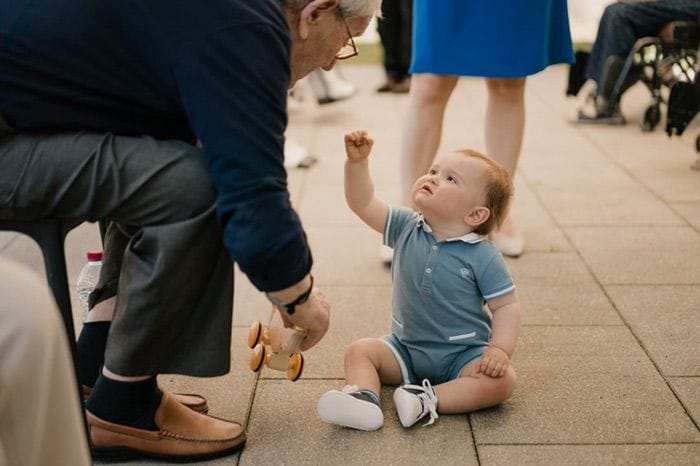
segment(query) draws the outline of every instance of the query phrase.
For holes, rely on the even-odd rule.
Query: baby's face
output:
[[[476,207],[485,205],[483,177],[487,168],[484,162],[460,153],[451,152],[437,158],[427,174],[420,177],[413,186],[413,200],[418,209],[426,218],[442,222],[447,221],[452,222],[463,221],[464,217]]]

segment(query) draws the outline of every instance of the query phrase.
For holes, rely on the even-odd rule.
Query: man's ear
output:
[[[486,207],[480,206],[476,207],[465,216],[464,219],[465,224],[473,228],[475,228],[484,223],[489,219],[490,215],[490,210]]]
[[[322,12],[327,10],[331,10],[338,7],[339,0],[313,0],[303,8],[300,13],[299,26],[299,34],[302,39],[308,39],[310,25],[317,22]]]

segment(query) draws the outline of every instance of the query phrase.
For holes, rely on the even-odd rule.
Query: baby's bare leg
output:
[[[439,385],[435,387],[438,398],[438,412],[442,414],[450,414],[465,413],[497,405],[506,400],[512,395],[516,382],[516,375],[513,367],[509,366],[505,375],[501,377],[495,378],[476,372],[479,359],[466,365],[459,378]]]
[[[353,342],[347,349],[345,355],[345,364],[346,384],[372,390],[375,394],[379,395],[382,383],[394,385],[401,383],[402,379],[400,367],[391,349],[381,340],[373,338],[365,338]]]

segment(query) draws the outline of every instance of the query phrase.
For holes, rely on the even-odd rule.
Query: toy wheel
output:
[[[264,325],[260,322],[256,320],[251,326],[249,330],[247,343],[249,348],[253,349],[262,339],[264,329]]]
[[[646,132],[653,131],[658,124],[660,120],[660,108],[658,104],[653,104],[648,106],[644,114],[644,118],[642,126],[642,130]]]
[[[257,344],[253,350],[250,360],[250,369],[255,372],[258,372],[262,367],[267,358],[266,359],[266,355],[267,351],[265,346],[261,344]]]
[[[290,364],[287,370],[287,375],[289,379],[293,382],[297,381],[300,377],[303,371],[304,363],[304,359],[302,354],[298,353],[293,353],[290,358]]]

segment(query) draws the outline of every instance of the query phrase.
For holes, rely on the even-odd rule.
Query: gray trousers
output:
[[[71,219],[77,222],[106,219],[109,223],[104,246],[105,254],[99,283],[91,299],[92,304],[116,295],[116,308],[106,347],[105,364],[111,371],[127,376],[176,373],[194,376],[218,376],[229,371],[233,288],[233,268],[222,241],[222,233],[215,216],[216,192],[210,180],[201,151],[192,145],[179,141],[161,141],[148,137],[131,137],[92,133],[57,133],[23,132],[0,137],[0,218],[22,220],[45,218]]]

